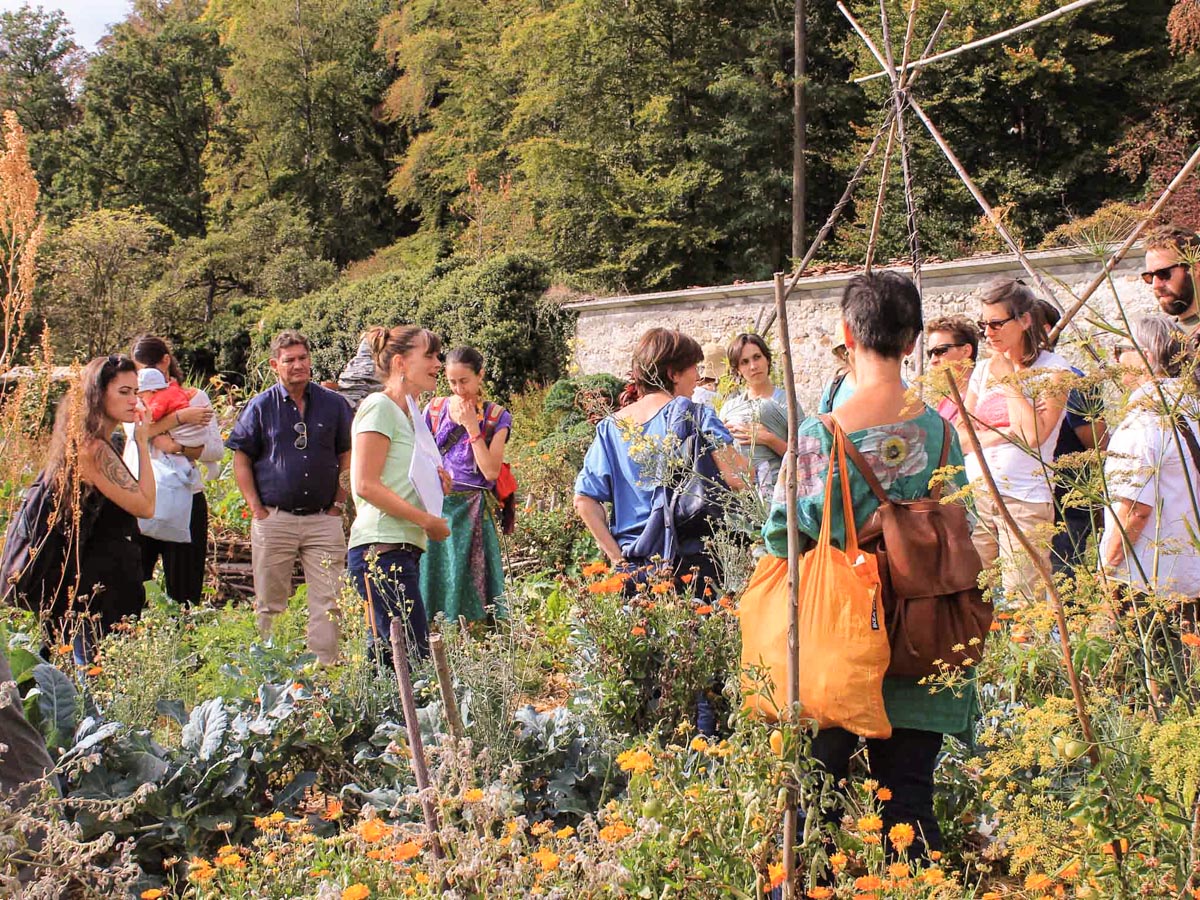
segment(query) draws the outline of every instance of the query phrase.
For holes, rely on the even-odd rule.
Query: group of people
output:
[[[1181,627],[1192,627],[1200,593],[1200,555],[1191,536],[1200,532],[1195,499],[1200,491],[1200,408],[1181,379],[1196,362],[1192,338],[1199,325],[1194,284],[1200,237],[1185,229],[1166,225],[1148,234],[1144,282],[1152,288],[1164,314],[1139,318],[1132,323],[1132,342],[1113,348],[1128,395],[1121,423],[1108,432],[1098,387],[1070,383],[1071,364],[1055,353],[1049,338],[1060,314],[1018,279],[996,280],[983,289],[978,322],[954,315],[923,322],[921,297],[909,278],[886,271],[854,276],[844,289],[835,349],[840,368],[822,393],[820,411],[830,412],[893,501],[930,497],[933,474],[944,455],[958,489],[974,483],[974,543],[984,566],[1001,563],[1004,602],[1029,605],[1045,597],[1037,572],[982,481],[986,464],[1016,525],[1032,539],[1046,566],[1062,572],[1082,563],[1100,504],[1071,489],[1088,461],[1083,451],[1107,447],[1103,468],[1109,498],[1096,544],[1100,565],[1123,597],[1167,593],[1183,597]],[[575,486],[575,509],[613,565],[634,573],[659,559],[684,587],[684,573],[716,576],[702,539],[671,543],[671,488],[645,469],[632,451],[647,438],[689,434],[673,425],[682,415],[709,443],[724,486],[735,492],[756,486],[773,494],[762,535],[769,554],[787,556],[787,513],[781,465],[787,442],[787,400],[771,378],[769,346],[756,334],[739,334],[727,351],[737,388],[723,404],[711,386],[695,391],[704,354],[698,342],[678,332],[655,327],[642,336],[631,359],[636,401],[600,423]],[[971,678],[960,689],[932,692],[917,679],[887,676],[882,689],[892,737],[868,741],[871,774],[892,795],[883,805],[884,833],[900,821],[915,826],[921,839],[915,852],[942,846],[933,804],[935,764],[946,734],[970,742],[979,710]],[[815,544],[821,529],[833,436],[817,416],[802,420],[797,434],[797,518],[803,550]],[[811,751],[837,782],[845,778],[859,737],[830,727],[817,734]],[[937,408],[917,400],[901,369],[924,333]],[[856,528],[862,528],[881,502],[856,467],[847,472]],[[829,513],[834,545],[844,547],[846,529],[839,503]],[[980,444],[980,455],[971,451],[968,420]],[[963,406],[952,397],[948,378],[953,379]]]
[[[444,358],[439,337],[417,326],[372,329],[363,337],[377,374],[371,391],[349,398],[313,381],[309,342],[301,332],[284,331],[271,342],[269,363],[277,383],[245,403],[227,439],[222,442],[209,397],[201,390],[183,387],[184,377],[166,341],[150,335],[136,340],[128,357],[116,354],[89,362],[60,405],[43,478],[57,485],[61,503],[81,506],[65,570],[38,586],[31,605],[48,613],[72,644],[78,665],[90,663],[96,642],[123,618],[141,613],[146,603],[144,584],[161,558],[166,594],[185,607],[201,600],[208,557],[209,525],[204,483],[212,465],[231,449],[233,472],[249,514],[256,615],[260,632],[267,637],[293,592],[293,573],[299,561],[307,587],[307,646],[323,665],[336,661],[339,650],[339,595],[346,570],[370,610],[370,642],[383,662],[390,659],[390,621],[398,616],[407,624],[410,649],[421,656],[428,651],[428,622],[436,615],[475,621],[502,614],[503,573],[494,490],[513,420],[506,409],[483,399],[484,359],[473,347],[457,348]],[[191,519],[179,540],[150,536],[163,479],[179,473],[191,492]],[[423,433],[436,451],[434,485],[441,505],[420,498],[411,468]],[[451,396],[436,398],[422,411],[418,400],[435,390],[444,361]],[[343,513],[352,494],[356,512],[347,540]]]

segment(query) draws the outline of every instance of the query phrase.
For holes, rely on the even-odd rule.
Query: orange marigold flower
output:
[[[931,851],[929,855],[931,860],[935,862],[941,860],[942,856],[942,851]]]
[[[709,746],[708,742],[705,737],[698,735],[692,739],[689,745],[690,749],[697,752],[703,752],[707,750]]]
[[[829,862],[835,873],[839,872],[847,866],[848,859],[846,855],[840,851],[833,854],[829,857]]]
[[[893,796],[892,791],[885,787],[881,787],[876,792],[877,799],[883,802],[886,802],[891,800]]]
[[[606,842],[613,843],[618,842],[633,833],[633,829],[622,821],[618,819],[600,829],[599,834],[600,839]]]
[[[373,818],[360,823],[357,827],[357,831],[360,837],[367,843],[376,843],[392,835],[392,828],[377,818]]]
[[[541,867],[543,872],[548,872],[557,869],[560,863],[560,857],[552,851],[543,846],[533,853],[532,857]]]
[[[1102,852],[1106,855],[1114,855],[1113,842],[1110,841],[1102,847]],[[1122,838],[1119,842],[1121,852],[1124,853],[1128,851],[1129,843],[1127,839]]]
[[[990,623],[989,630],[992,632],[998,632],[1002,630],[1002,627],[998,621],[994,621]]]
[[[1025,879],[1024,884],[1026,890],[1033,891],[1044,891],[1050,888],[1054,883],[1054,879],[1043,873],[1031,873]]]
[[[785,878],[785,867],[780,863],[770,863],[768,866],[768,889],[773,890],[779,887],[783,882]]]
[[[909,867],[907,863],[901,862],[896,862],[889,865],[887,870],[890,877],[895,879],[899,879],[907,877],[909,873]]]
[[[157,888],[152,888],[141,892],[140,897],[144,900],[159,900],[165,896],[165,891]]]
[[[414,858],[420,854],[420,846],[417,842],[409,840],[398,844],[392,849],[391,856],[392,861],[400,863]]]
[[[624,771],[636,774],[642,774],[654,770],[654,761],[652,755],[644,749],[630,749],[619,754],[616,760],[619,767]]]
[[[912,825],[905,823],[900,823],[889,829],[888,838],[892,845],[898,852],[902,852],[912,845],[915,839],[915,831]]]
[[[463,801],[469,803],[474,803],[482,801],[484,797],[484,793],[482,789],[476,788],[472,788],[464,792],[462,796]]]
[[[356,883],[345,888],[341,895],[342,900],[365,900],[370,896],[371,892],[369,888],[364,884],[360,883]]]
[[[646,629],[642,626],[635,626],[630,629],[630,636],[641,637],[646,635]]]
[[[603,561],[595,561],[582,567],[582,574],[587,577],[607,573],[609,568],[608,564]]]
[[[96,676],[100,675],[103,671],[103,667],[99,665],[94,665],[87,669],[86,675],[91,676]]]
[[[733,607],[734,603],[732,596],[728,595],[724,595],[718,602],[719,606],[725,609],[729,609]]]
[[[805,896],[811,900],[828,900],[834,896],[832,889],[821,886],[810,888]]]
[[[1182,635],[1181,640],[1186,645],[1196,647],[1200,647],[1200,634],[1190,632]]]
[[[326,805],[325,810],[320,817],[323,821],[335,821],[341,819],[344,813],[343,803],[339,800],[333,799],[328,799]]]
[[[858,830],[866,833],[877,832],[882,829],[882,819],[876,815],[872,814],[860,818],[857,823]]]
[[[668,582],[659,582],[652,585],[651,590],[654,594],[664,594],[672,589],[672,585]]]
[[[690,572],[680,576],[680,581],[685,585],[689,584],[693,581],[695,577],[694,573]]]
[[[575,829],[571,826],[567,825],[555,832],[554,835],[556,838],[565,839],[572,837],[575,833]]]
[[[696,607],[695,611],[697,615],[707,615],[713,613],[713,606],[705,604],[700,606]]]
[[[931,885],[941,885],[945,880],[945,876],[943,871],[939,868],[934,867],[923,872],[921,876],[925,883]]]
[[[71,644],[62,644],[57,647],[57,652],[61,655],[65,655],[71,653],[73,648]]]
[[[1073,880],[1079,875],[1081,868],[1081,864],[1079,860],[1075,859],[1058,872],[1058,878],[1066,880]]]
[[[587,586],[587,591],[592,594],[610,593],[612,590],[607,580],[593,582]]]
[[[874,875],[866,875],[855,878],[854,886],[857,891],[873,891],[882,888],[882,880],[878,877]]]

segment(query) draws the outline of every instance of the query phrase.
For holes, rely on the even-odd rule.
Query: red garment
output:
[[[189,407],[192,394],[180,386],[173,378],[166,388],[150,393],[149,399],[145,400],[145,405],[151,416],[152,421],[156,422],[173,413]]]

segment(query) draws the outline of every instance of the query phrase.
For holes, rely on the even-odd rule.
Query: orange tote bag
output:
[[[760,559],[740,602],[739,617],[742,638],[741,657],[741,679],[743,699],[743,709],[770,722],[776,722],[787,705],[787,643],[788,619],[787,560],[767,554]]]
[[[859,550],[845,462],[844,433],[836,424],[818,543],[799,560],[798,652],[800,701],[804,715],[823,727],[840,727],[864,737],[889,738],[892,730],[883,703],[882,684],[891,656],[884,620],[876,558]],[[761,559],[741,601],[743,707],[772,722],[787,705],[787,649],[788,603],[786,560],[768,556]],[[846,535],[846,551],[831,546],[831,521],[834,471],[842,471],[841,494]]]

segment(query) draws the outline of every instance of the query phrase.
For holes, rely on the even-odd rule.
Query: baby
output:
[[[147,366],[138,372],[138,395],[153,422],[157,422],[190,406],[196,390],[183,388],[173,379],[168,380],[160,370]],[[208,425],[187,425],[178,423],[167,432],[176,442],[185,447],[205,446],[208,430]]]

